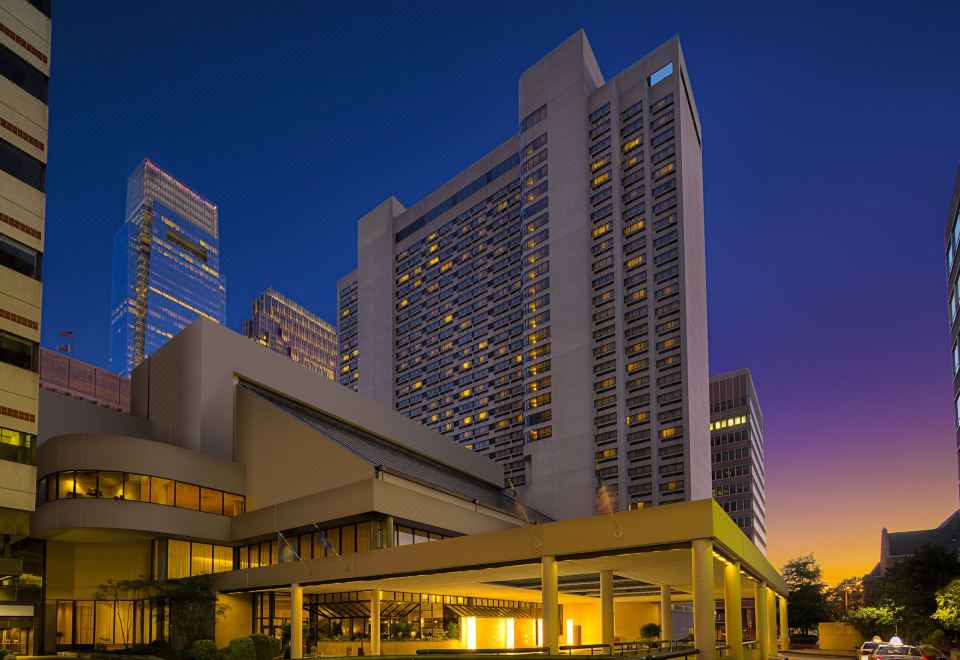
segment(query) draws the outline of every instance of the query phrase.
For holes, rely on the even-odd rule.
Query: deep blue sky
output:
[[[520,73],[581,26],[585,29],[607,79],[674,34],[680,34],[703,125],[711,366],[714,372],[749,366],[754,372],[767,421],[771,556],[813,551],[855,573],[878,553],[880,525],[897,529],[937,522],[957,505],[942,232],[960,155],[960,2],[691,3],[685,2],[566,3],[552,2],[343,3],[55,1],[43,336],[49,347],[63,328],[76,331],[76,357],[106,366],[112,235],[123,220],[126,175],[145,154],[219,206],[229,325],[239,329],[255,294],[270,284],[332,321],[335,317],[335,281],[355,266],[357,218],[392,193],[408,206],[505,139],[516,127],[516,85]],[[863,487],[892,464],[910,481],[906,488]],[[845,524],[827,534],[820,518],[840,503]],[[868,559],[849,560],[849,548],[859,548]]]

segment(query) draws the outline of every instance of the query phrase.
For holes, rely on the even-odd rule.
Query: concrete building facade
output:
[[[225,278],[220,269],[219,231],[219,208],[145,158],[130,175],[127,187],[125,221],[114,236],[109,356],[110,370],[128,377],[136,366],[198,317],[225,324],[226,310]]]
[[[713,496],[750,539],[765,553],[766,546],[765,451],[763,417],[752,376],[748,369],[713,376],[710,381],[710,427],[712,451],[713,485]]]
[[[409,209],[391,197],[358,221],[358,269],[339,281],[340,382],[503,465],[506,480],[539,509],[559,517],[711,497],[705,275],[700,124],[678,38],[667,41],[610,81],[605,81],[582,30],[522,74],[519,83],[518,133]]]
[[[46,545],[42,651],[108,649],[160,640],[183,645],[172,613],[134,592],[104,598],[102,584],[141,575],[165,581],[210,574],[218,602],[229,608],[202,632],[223,648],[231,638],[258,633],[279,637],[290,626],[290,657],[352,654],[359,645],[366,654],[414,654],[417,649],[546,647],[555,655],[566,645],[603,644],[612,652],[619,637],[624,650],[636,649],[641,625],[661,621],[666,638],[685,638],[689,630],[673,630],[673,602],[693,611],[693,640],[706,660],[715,659],[717,598],[731,614],[728,641],[732,660],[761,660],[777,647],[776,605],[757,617],[753,645],[739,643],[743,596],[785,607],[786,587],[780,576],[714,501],[707,500],[558,522],[520,503],[503,483],[503,468],[384,406],[370,401],[217,324],[200,318],[140,365],[133,373],[131,415],[47,390],[42,392],[37,502],[31,531]],[[415,641],[391,639],[394,623],[417,632]],[[789,643],[783,626],[780,644]]]
[[[244,334],[257,342],[330,379],[334,379],[338,353],[337,334],[333,326],[292,300],[269,287],[254,300],[250,319],[244,321]]]
[[[34,509],[35,465],[39,386],[39,346],[41,326],[42,266],[45,236],[45,172],[48,159],[48,88],[51,60],[51,35],[50,2],[41,0],[9,0],[0,4],[0,211],[0,655],[30,649],[40,634],[39,620],[34,617],[42,590],[42,546],[28,538],[30,512]]]
[[[130,413],[130,379],[62,354],[41,347],[40,352],[40,387],[91,402],[103,406]]]

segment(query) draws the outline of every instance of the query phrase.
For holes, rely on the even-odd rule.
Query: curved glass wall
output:
[[[220,515],[235,516],[245,513],[245,496],[162,477],[131,473],[110,471],[64,471],[47,475],[38,481],[37,504],[58,499],[91,498],[108,498],[153,503]]]

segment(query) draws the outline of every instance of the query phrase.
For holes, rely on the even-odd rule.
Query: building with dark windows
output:
[[[243,331],[246,336],[313,371],[320,373],[330,379],[334,379],[338,361],[337,333],[333,326],[295,302],[270,287],[254,299],[251,318],[245,321]]]
[[[520,501],[503,483],[503,466],[453,443],[433,431],[215,323],[199,318],[136,368],[132,376],[130,415],[49,390],[42,390],[37,499],[31,532],[45,543],[42,651],[114,650],[160,639],[180,647],[173,602],[165,609],[133,591],[104,599],[100,584],[141,574],[163,581],[208,574],[224,613],[205,622],[203,635],[222,648],[233,638],[258,633],[279,637],[290,630],[290,658],[363,654],[415,655],[417,650],[546,647],[558,655],[561,646],[636,640],[643,624],[661,622],[665,638],[686,637],[692,611],[694,640],[705,660],[715,660],[717,599],[731,612],[730,659],[751,660],[768,657],[777,644],[776,603],[781,603],[781,643],[787,644],[785,585],[779,574],[712,499],[556,522]],[[747,598],[760,603],[757,617],[740,618]],[[757,644],[745,651],[739,640],[744,627]]]
[[[948,311],[951,333],[951,341],[954,407],[954,412],[956,431],[956,448],[958,459],[958,496],[960,496],[960,260],[957,255],[960,251],[960,167],[958,171],[949,205],[945,231],[946,255],[946,267],[948,275]]]
[[[710,380],[710,428],[712,452],[713,497],[762,552],[766,550],[765,501],[765,454],[763,416],[751,374],[748,369],[713,376]]]
[[[34,510],[36,474],[35,459],[38,418],[40,321],[41,317],[41,277],[45,235],[45,171],[48,159],[48,86],[51,62],[51,25],[49,0],[6,0],[0,4],[0,212],[0,655],[33,653],[42,629],[38,616],[43,586],[43,544],[28,538],[30,513]]]
[[[670,39],[608,82],[601,74],[584,32],[580,30],[519,77],[518,132],[409,209],[391,197],[358,221],[358,268],[339,282],[340,382],[503,465],[506,479],[532,504],[550,514],[563,517],[711,497],[706,306],[700,124],[678,38]]]
[[[110,346],[110,370],[129,377],[132,369],[197,317],[202,317],[221,324],[225,322],[226,306],[225,278],[220,270],[218,208],[146,158],[135,168],[128,181],[125,221],[114,237]]]

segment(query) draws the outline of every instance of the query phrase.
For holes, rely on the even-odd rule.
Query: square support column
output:
[[[543,646],[548,647],[550,655],[559,655],[559,633],[558,572],[556,559],[552,556],[543,556],[542,561],[541,587],[543,618]]]
[[[756,641],[760,650],[760,660],[767,660],[771,655],[770,638],[768,633],[769,619],[767,612],[767,588],[764,583],[760,582],[755,585],[754,605],[754,614]]]
[[[773,589],[768,587],[767,590],[767,611],[768,621],[767,630],[769,638],[769,643],[770,655],[777,656],[777,623],[776,600],[776,594]]]
[[[788,618],[787,599],[781,596],[778,596],[779,605],[780,609],[779,613],[780,625],[780,649],[782,653],[790,649],[790,644]]]
[[[714,562],[712,541],[708,539],[695,539],[692,544],[692,560],[694,627],[694,645],[699,651],[698,660],[715,660],[716,656],[715,605]]]
[[[290,656],[291,660],[300,660],[303,656],[303,641],[302,637],[303,621],[303,596],[302,587],[297,583],[291,584],[291,601],[290,605],[291,617],[290,629],[291,641]]]
[[[609,652],[613,653],[614,633],[614,608],[613,585],[613,570],[600,570],[601,630],[601,643],[609,645]]]
[[[730,647],[729,654],[731,660],[743,660],[742,613],[741,584],[740,563],[727,563],[724,568],[724,596],[725,618],[726,644]]]
[[[370,596],[371,626],[370,637],[371,655],[378,656],[381,654],[380,645],[380,627],[381,593],[379,589],[373,589]]]
[[[673,638],[672,619],[672,602],[671,589],[669,585],[662,585],[660,588],[661,595],[660,602],[660,616],[661,634],[660,636],[662,641],[672,642]],[[661,649],[661,651],[669,651],[671,647],[669,643],[667,649]]]

